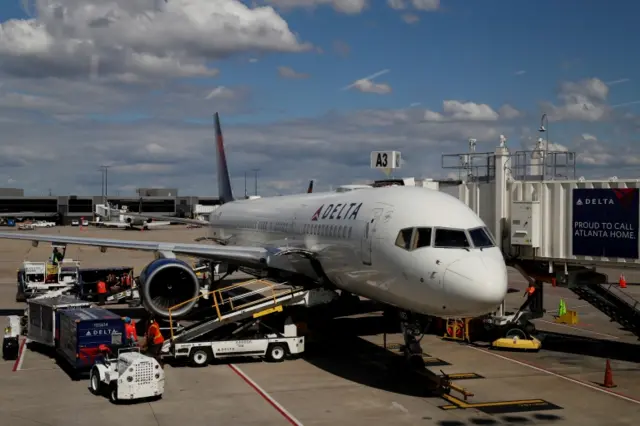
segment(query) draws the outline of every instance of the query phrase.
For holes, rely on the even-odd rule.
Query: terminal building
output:
[[[24,190],[15,188],[0,188],[0,214],[6,217],[15,213],[15,218],[51,220],[59,224],[68,224],[83,217],[89,220],[94,218],[96,205],[104,203],[103,196],[91,196],[69,195],[63,196],[24,196]],[[126,206],[131,212],[152,213],[162,215],[178,217],[194,217],[197,205],[220,205],[218,197],[178,196],[178,189],[154,188],[141,188],[136,191],[138,196],[125,197],[119,196],[107,196],[106,200],[111,204],[119,207]]]

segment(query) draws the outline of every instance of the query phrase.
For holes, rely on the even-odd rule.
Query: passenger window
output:
[[[468,231],[474,246],[478,248],[493,247],[494,243],[484,228],[477,228]]]
[[[447,248],[466,248],[470,246],[469,242],[464,231],[463,230],[445,229],[436,229],[435,236],[434,247]]]
[[[350,226],[349,225],[348,234],[347,238],[351,238],[352,231],[352,227]]]
[[[414,250],[419,248],[426,247],[431,245],[432,228],[416,228],[416,232],[414,234],[414,238],[413,243],[410,250]]]
[[[406,250],[408,250],[410,246],[412,234],[413,232],[413,228],[406,228],[401,230],[400,230],[396,240],[395,245],[402,248]]]

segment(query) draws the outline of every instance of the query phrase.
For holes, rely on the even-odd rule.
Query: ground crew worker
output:
[[[106,284],[103,280],[99,280],[97,284],[97,293],[98,305],[103,305],[106,301],[107,293],[107,289]]]
[[[135,324],[130,317],[124,317],[125,327],[125,334],[126,344],[129,344],[131,346],[137,346],[138,342],[137,330],[136,329]]]
[[[57,247],[54,247],[50,260],[53,265],[58,265],[64,258],[66,252],[66,248],[65,246],[62,253],[59,252]]]
[[[164,339],[160,331],[159,326],[153,317],[149,317],[149,324],[145,338],[146,338],[147,354],[152,356],[163,366],[160,357],[160,351],[164,342]]]

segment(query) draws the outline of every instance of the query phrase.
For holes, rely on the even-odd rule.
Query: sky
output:
[[[640,59],[632,51],[640,36],[636,21],[640,3],[597,0],[477,0],[3,0],[0,6],[0,187],[24,187],[26,195],[101,194],[101,165],[109,165],[109,194],[133,195],[138,187],[177,187],[181,195],[216,196],[217,190],[212,114],[219,111],[235,196],[243,196],[246,172],[250,196],[254,192],[254,169],[258,169],[258,194],[271,195],[303,192],[312,178],[318,190],[385,178],[384,172],[370,168],[371,151],[400,151],[403,159],[395,177],[439,178],[458,177],[456,170],[442,168],[442,155],[467,151],[469,138],[477,139],[476,152],[493,152],[503,134],[511,152],[533,149],[539,136],[549,137],[549,150],[577,152],[576,178],[640,178]],[[538,132],[543,114],[547,133]]]

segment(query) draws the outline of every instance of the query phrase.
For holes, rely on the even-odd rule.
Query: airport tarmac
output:
[[[176,423],[216,424],[220,423],[273,425],[296,424],[312,425],[425,424],[448,426],[507,424],[592,425],[633,425],[640,414],[640,353],[637,339],[567,290],[545,286],[546,317],[536,321],[537,329],[545,331],[542,350],[537,353],[498,352],[442,340],[435,336],[425,336],[422,342],[426,363],[434,371],[461,375],[456,383],[475,394],[466,401],[453,391],[449,400],[430,394],[425,378],[412,374],[405,374],[393,352],[402,339],[399,334],[387,334],[387,351],[383,347],[384,323],[376,313],[336,319],[327,323],[326,328],[309,338],[307,351],[303,358],[282,363],[249,362],[213,365],[202,369],[166,366],[166,385],[164,398],[157,402],[114,406],[106,399],[90,394],[87,380],[73,381],[49,357],[26,349],[19,363],[0,361],[0,413],[4,414],[3,423],[13,426],[90,424],[97,426],[124,422],[142,425],[172,425]],[[45,261],[52,249],[45,243],[34,249],[28,242],[4,241],[0,247],[0,314],[5,315],[25,306],[15,302],[16,270],[24,260]],[[204,234],[204,230],[173,227],[167,230],[133,231],[71,228],[66,227],[34,231],[78,236],[189,242]],[[82,267],[133,266],[137,274],[153,258],[152,254],[132,251],[109,250],[102,255],[96,248],[69,247],[66,256],[81,261]],[[553,323],[553,314],[561,298],[578,312],[580,323],[575,326],[566,326]],[[615,389],[601,387],[606,359],[611,359]],[[522,291],[507,295],[507,310],[515,310],[524,301]],[[516,271],[510,271],[510,286],[523,291],[527,283]],[[640,297],[640,287],[630,285],[627,291]]]

